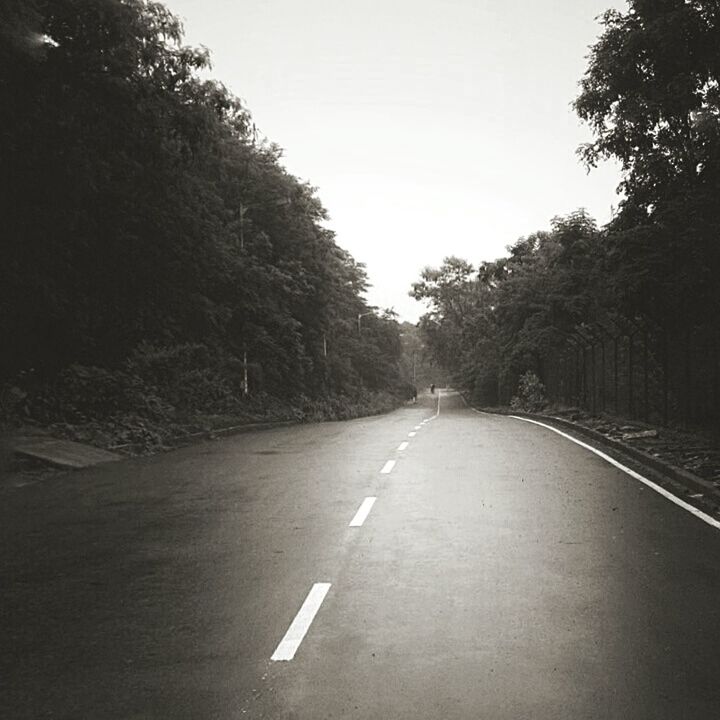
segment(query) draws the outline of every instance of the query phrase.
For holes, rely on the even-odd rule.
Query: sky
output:
[[[291,173],[317,187],[338,244],[366,266],[371,286],[367,298],[371,304],[396,310],[402,320],[415,322],[426,309],[407,294],[425,266],[439,266],[445,256],[456,255],[476,264],[501,257],[518,238],[549,227],[551,219],[584,206],[601,225],[607,222],[618,203],[619,167],[611,161],[588,173],[576,155],[578,145],[592,140],[591,130],[580,122],[571,107],[587,65],[587,53],[602,30],[596,17],[610,7],[625,9],[622,0],[165,0],[165,4],[184,21],[186,43],[206,46],[212,54],[212,75],[246,103],[261,134],[284,149],[283,164]]]

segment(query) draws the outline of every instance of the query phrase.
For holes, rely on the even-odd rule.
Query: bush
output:
[[[126,363],[127,372],[140,377],[155,388],[158,395],[176,408],[226,413],[239,411],[242,397],[242,364],[202,344],[182,344],[170,346],[156,346],[144,343],[135,350]]]
[[[149,417],[163,418],[173,409],[157,396],[156,392],[139,377],[118,369],[113,370],[75,364],[66,368],[51,381],[43,384],[34,392],[30,393],[26,402],[28,408],[27,415],[43,423],[58,422],[81,423],[88,420],[128,412],[139,412]]]
[[[526,412],[541,412],[547,405],[547,400],[544,385],[533,371],[529,370],[520,377],[518,388],[518,393],[512,398],[511,403],[512,409]]]

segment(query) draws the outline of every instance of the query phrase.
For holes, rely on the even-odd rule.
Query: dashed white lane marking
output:
[[[511,418],[541,426],[554,432],[597,455],[609,463],[647,486],[675,504],[691,513],[716,529],[720,529],[720,521],[717,520],[672,494],[660,486],[619,462],[605,453],[593,447],[550,425],[534,420],[517,416],[510,416]]]
[[[381,474],[389,474],[395,466],[396,462],[395,460],[388,460],[385,464],[381,470]]]
[[[349,525],[351,527],[358,527],[362,526],[374,504],[377,498],[374,496],[366,497],[359,508]]]
[[[402,451],[406,450],[409,445],[410,444],[406,441],[404,441],[398,446],[397,450],[402,452]]]
[[[415,437],[417,433],[413,431],[408,433],[408,437],[413,438],[411,437]]]
[[[417,431],[421,429],[422,427],[422,425],[416,425],[414,428],[415,431]]]
[[[272,661],[288,661],[292,660],[331,586],[331,583],[315,583],[311,589],[303,604],[271,657]]]

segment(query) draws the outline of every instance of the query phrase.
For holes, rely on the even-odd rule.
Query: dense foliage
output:
[[[323,222],[327,215],[312,189],[282,168],[280,149],[267,141],[260,141],[248,110],[219,83],[203,79],[199,71],[208,66],[208,52],[183,46],[181,24],[162,4],[148,0],[6,0],[0,24],[0,153],[5,177],[11,181],[2,194],[3,261],[0,265],[0,334],[6,346],[0,356],[0,384],[32,391],[31,386],[57,382],[72,367],[97,367],[141,379],[163,395],[163,402],[187,403],[196,373],[196,392],[241,400],[245,356],[249,367],[249,388],[257,395],[327,397],[396,389],[399,382],[400,330],[393,316],[372,314],[363,297],[367,282],[363,267],[337,245]]]
[[[583,210],[554,221],[551,229],[518,240],[506,258],[474,268],[461,259],[448,258],[440,269],[427,268],[413,290],[413,296],[430,302],[430,311],[422,320],[428,343],[460,382],[486,404],[508,403],[526,370],[534,371],[555,399],[642,415],[648,419],[717,422],[720,418],[720,135],[720,5],[706,0],[629,0],[627,12],[609,11],[602,17],[604,31],[592,50],[575,109],[594,131],[594,141],[579,150],[590,167],[605,157],[621,161],[623,197],[618,214],[601,230]]]
[[[478,398],[489,404],[509,401],[517,386],[518,380],[529,368],[544,377],[544,360],[549,350],[563,341],[567,333],[584,320],[599,313],[604,292],[602,275],[603,249],[602,237],[591,218],[582,210],[566,218],[555,218],[551,230],[520,239],[510,250],[508,258],[483,263],[477,269],[465,261],[454,257],[447,258],[440,269],[425,268],[420,281],[413,285],[413,296],[430,303],[430,312],[420,319],[427,343],[440,363],[464,386],[472,389]]]

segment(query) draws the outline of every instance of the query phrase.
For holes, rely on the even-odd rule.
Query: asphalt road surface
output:
[[[0,717],[5,719],[294,718],[547,720],[572,719],[674,720],[720,718],[720,531],[584,448],[547,429],[515,419],[474,413],[455,394],[432,395],[389,415],[347,422],[301,426],[239,436],[27,484],[5,483],[0,489],[2,593],[0,597]]]

